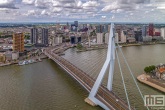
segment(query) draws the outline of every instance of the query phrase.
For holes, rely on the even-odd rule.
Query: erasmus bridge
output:
[[[83,87],[89,92],[89,96],[85,99],[85,102],[93,106],[99,106],[106,110],[135,110],[135,108],[130,105],[130,102],[126,87],[124,78],[123,76],[119,58],[118,57],[118,53],[115,48],[119,48],[120,53],[121,52],[125,62],[132,77],[134,81],[135,86],[137,87],[138,91],[141,96],[141,97],[144,101],[144,98],[140,89],[137,83],[136,79],[129,66],[123,53],[122,54],[122,50],[118,44],[118,42],[116,47],[115,40],[115,34],[114,25],[112,22],[110,30],[108,47],[106,59],[101,69],[99,74],[96,79],[93,78],[88,74],[83,71],[75,65],[70,62],[57,54],[54,52],[55,48],[49,47],[43,50],[43,51],[45,54],[46,55],[55,62],[62,68],[71,76]],[[115,58],[116,58],[119,66],[119,68],[121,75],[121,79],[124,87],[124,91],[126,96],[126,100],[123,100],[114,93],[112,88],[114,71]],[[109,69],[108,79],[107,82],[107,86],[104,86],[102,83],[104,79],[105,74],[108,69]],[[148,106],[147,109],[149,110]]]

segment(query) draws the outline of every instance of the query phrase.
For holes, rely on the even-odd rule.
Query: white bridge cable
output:
[[[102,62],[105,57],[106,51],[103,55],[102,53],[99,57],[101,58],[99,60],[93,59],[97,61],[97,62],[92,61],[92,58],[88,58],[88,55],[87,57],[86,55],[87,59],[82,60],[84,61],[80,60],[79,59],[78,57],[74,57],[75,60],[70,62],[73,64],[75,64],[77,65],[77,66],[77,67],[81,69],[89,75],[90,75],[90,74],[93,69],[90,69],[94,67],[94,68],[98,67],[94,65],[99,65],[97,64],[101,61]],[[91,66],[93,67],[85,65],[89,62],[90,63],[91,62],[95,62],[92,64],[93,63],[89,64],[94,66]],[[96,58],[97,58],[97,54],[94,54],[95,55],[91,57]],[[80,63],[77,64],[76,63],[77,62],[82,62],[84,63]],[[78,64],[81,64],[79,66]],[[72,57],[71,59],[73,59]]]
[[[117,50],[116,51],[116,55],[119,67],[122,80],[124,88],[124,89],[126,96],[127,101],[129,109],[130,110],[131,110],[131,108],[128,96],[127,89],[125,83],[123,74],[120,63]]]
[[[80,59],[78,55],[74,53],[72,53],[74,54],[68,57],[63,57],[72,63],[74,64],[74,63],[79,61]],[[81,58],[85,61],[88,61],[88,59],[85,59]],[[87,55],[84,56],[87,57]],[[73,59],[74,59],[74,60],[73,61]]]
[[[96,78],[96,76],[98,76],[98,73],[95,73],[97,70],[96,67],[98,68],[98,66],[95,66],[97,64],[97,65],[100,65],[103,64],[104,60],[103,60],[104,59],[104,55],[102,55],[103,57],[101,57],[101,62],[100,59],[94,64],[93,68],[90,70],[90,72],[88,71],[88,72],[86,72],[88,75],[94,79]],[[92,72],[91,74],[90,72]],[[95,76],[93,76],[95,74]],[[91,68],[91,67],[89,66]]]
[[[90,76],[94,76],[93,75],[97,69],[99,65],[103,64],[104,61],[105,63],[104,58],[105,60],[104,56],[105,58],[104,54],[101,58],[102,59],[96,60],[98,61],[94,63],[96,64],[92,64],[93,66],[92,67],[88,66],[91,68],[93,68],[88,71],[87,72]]]
[[[86,66],[86,63],[91,62],[93,62],[91,60],[93,59],[91,58],[87,58],[90,56],[84,56],[88,59],[83,59],[83,61],[78,58],[80,57],[74,57],[74,58],[72,57],[70,58],[75,60],[73,61],[70,60],[71,63],[75,65],[76,64],[78,68],[82,69],[84,72],[88,73],[87,70],[91,71],[90,70],[91,66]],[[104,59],[105,55],[105,52],[104,54],[100,56],[98,56],[102,58],[103,57]],[[93,54],[95,55],[91,57],[95,58],[97,57],[97,54]],[[78,64],[75,62],[84,62],[82,63],[78,63]],[[89,59],[90,59],[90,60],[89,61]],[[95,59],[94,58],[94,60],[95,60]],[[93,65],[93,64],[92,63],[92,65]],[[95,65],[95,64],[94,63],[94,65]],[[85,67],[85,68],[84,69],[84,67]]]
[[[131,75],[138,90],[144,102],[144,98],[140,89],[134,75],[132,71],[131,70],[130,66],[129,66],[127,61],[123,53],[121,47],[120,49],[118,42],[117,44],[118,46],[121,53],[122,53],[122,57],[123,57],[126,64]],[[147,110],[151,110],[148,108],[147,106]]]
[[[99,64],[99,62],[102,62],[105,57],[106,52],[104,52],[104,54],[101,54],[100,56],[96,56],[97,55],[93,56],[94,59],[92,59],[90,64],[91,66],[88,66],[87,68],[90,68],[90,69],[85,69],[90,71],[86,71],[87,73],[91,73],[91,70],[92,70],[98,66],[95,66]],[[98,59],[98,57],[100,58]],[[93,60],[94,60],[94,61]],[[91,69],[92,68],[92,69]]]
[[[100,69],[99,69],[98,73],[94,75],[94,77],[93,78],[96,79],[98,77],[99,73],[103,65],[104,65],[104,62],[105,62],[106,58],[105,58],[105,60],[102,60],[98,63],[98,65],[101,65]],[[95,66],[96,69],[92,72],[95,73],[98,69],[97,70],[98,66]],[[107,57],[107,56],[103,55],[104,57],[102,59],[104,59],[104,57]],[[97,67],[97,68],[96,68]]]
[[[98,57],[101,57],[101,59],[98,60],[96,60],[97,62],[94,62],[94,65],[93,68],[90,66],[87,67],[87,68],[92,68],[92,69],[89,70],[88,72],[86,71],[87,69],[86,70],[82,69],[82,67],[79,68],[84,72],[89,75],[91,78],[95,79],[94,77],[92,77],[95,72],[97,69],[95,69],[96,67],[98,68],[97,66],[95,66],[97,64],[100,65],[101,62],[103,63],[105,61],[103,60],[105,58],[105,53],[104,54],[101,54],[101,56]],[[85,76],[82,77],[82,80]],[[96,58],[95,56],[94,58]],[[92,71],[92,73],[90,73]],[[95,55],[96,56],[96,55]],[[100,61],[101,60],[101,61]],[[93,64],[92,64],[93,65]],[[95,70],[94,69],[95,69]],[[96,74],[97,75],[97,74]]]
[[[100,74],[97,72],[98,66],[95,65],[89,72],[86,73],[88,74],[95,79],[95,75],[96,75]],[[100,61],[95,64],[101,65],[103,62],[104,61]],[[101,64],[98,64],[99,63]]]
[[[75,57],[70,57],[69,61],[73,64],[76,64],[78,68],[80,64],[82,66],[83,65],[84,67],[85,63],[79,63],[81,64],[75,62],[80,62],[80,58],[77,56],[73,56]],[[83,59],[84,62],[88,61],[88,59]],[[66,59],[67,59],[67,58],[66,57]],[[73,59],[74,59],[74,60],[73,61]],[[79,64],[79,65],[78,66],[78,64]]]

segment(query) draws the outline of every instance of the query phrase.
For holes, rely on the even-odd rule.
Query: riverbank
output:
[[[19,61],[14,61],[6,63],[1,63],[0,66],[1,67],[12,65],[17,64],[22,61],[25,61],[23,60],[17,60]],[[46,59],[48,57],[44,55],[42,55],[38,57],[35,57],[27,59],[28,60],[33,60],[42,59]]]
[[[52,51],[56,54],[60,56],[65,55],[65,53],[64,52],[70,48],[72,48],[72,45],[70,44],[63,44],[61,45],[54,46],[49,48],[53,50]]]
[[[77,49],[76,52],[82,52],[95,50],[102,49],[106,49],[107,47],[107,45],[106,44],[103,44],[99,45],[91,45],[91,47],[88,47],[88,45],[86,45],[81,49]]]
[[[88,45],[83,46],[83,48],[82,49],[78,49],[75,51],[79,52],[83,52],[95,50],[102,49],[106,49],[107,48],[107,44],[100,44],[102,45],[98,44],[100,45],[91,45],[91,47],[88,47]],[[165,44],[165,42],[148,42],[144,43],[127,43],[129,44],[125,43],[119,43],[119,46],[122,47],[126,47],[135,46],[139,46],[152,45],[161,44]]]
[[[1,62],[0,67],[11,65],[13,63],[2,63]]]
[[[138,81],[139,81],[154,88],[161,91],[165,93],[165,84],[159,82],[153,79],[148,75],[144,74],[141,75],[137,77]]]
[[[76,52],[82,52],[95,50],[108,48],[106,47],[98,47],[96,48],[92,48],[80,49],[81,50],[77,49]]]
[[[119,45],[123,47],[136,46],[150,45],[163,44],[165,44],[165,42],[144,42],[142,43],[127,43],[129,44],[125,43],[127,44],[123,43],[124,44],[120,43]]]

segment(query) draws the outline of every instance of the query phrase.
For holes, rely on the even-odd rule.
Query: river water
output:
[[[29,65],[19,66],[15,65],[3,67],[0,67],[0,110],[101,110],[101,107],[92,107],[85,103],[84,100],[88,95],[88,94],[78,83],[56,64],[50,60],[44,60],[41,62]],[[165,50],[165,45],[158,45],[139,46],[125,47],[122,48],[124,54],[135,76],[142,74],[145,66],[154,65],[161,63],[165,63],[165,56],[164,58],[165,53],[164,48]],[[107,50],[105,49],[83,52],[77,53],[75,49],[70,49],[65,52],[64,58],[65,58],[80,68],[91,76],[91,77],[96,78],[105,60]],[[135,106],[137,110],[145,110],[143,102],[139,94],[137,89],[132,80],[128,70],[125,65],[120,52],[119,53],[119,57],[121,62],[123,74],[125,79],[130,101],[132,106]],[[116,60],[115,67],[113,87],[113,91],[123,99],[125,100],[125,95],[117,62]],[[148,94],[154,95],[163,94],[163,93],[145,85],[138,82],[140,88],[142,91],[143,95],[150,95]],[[103,83],[106,86],[107,76],[106,74]]]

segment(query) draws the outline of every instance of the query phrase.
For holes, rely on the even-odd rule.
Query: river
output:
[[[85,103],[84,100],[88,95],[88,94],[78,83],[56,64],[51,60],[44,60],[38,63],[27,65],[21,66],[13,65],[4,67],[0,67],[0,110],[103,110],[99,107],[92,107]],[[165,45],[162,44],[158,45],[137,46],[127,47],[123,47],[122,49],[125,56],[135,76],[142,74],[145,66],[154,65],[161,63],[165,63],[165,56],[164,58],[165,53],[164,48],[165,50]],[[97,50],[77,53],[74,49],[70,49],[65,52],[64,58],[65,58],[86,72],[92,77],[96,78],[105,60],[106,54],[106,49]],[[137,89],[132,80],[128,70],[125,65],[120,52],[119,53],[119,58],[121,59],[122,69],[126,83],[130,101],[132,106],[135,106],[137,110],[145,110],[144,105],[139,93]],[[113,87],[113,91],[122,98],[125,99],[125,96],[118,65],[116,60],[115,67]],[[148,86],[140,83],[138,83],[140,88],[142,91],[143,95],[147,95],[158,94],[162,95],[163,93]],[[103,84],[106,85],[107,74],[104,79]]]

